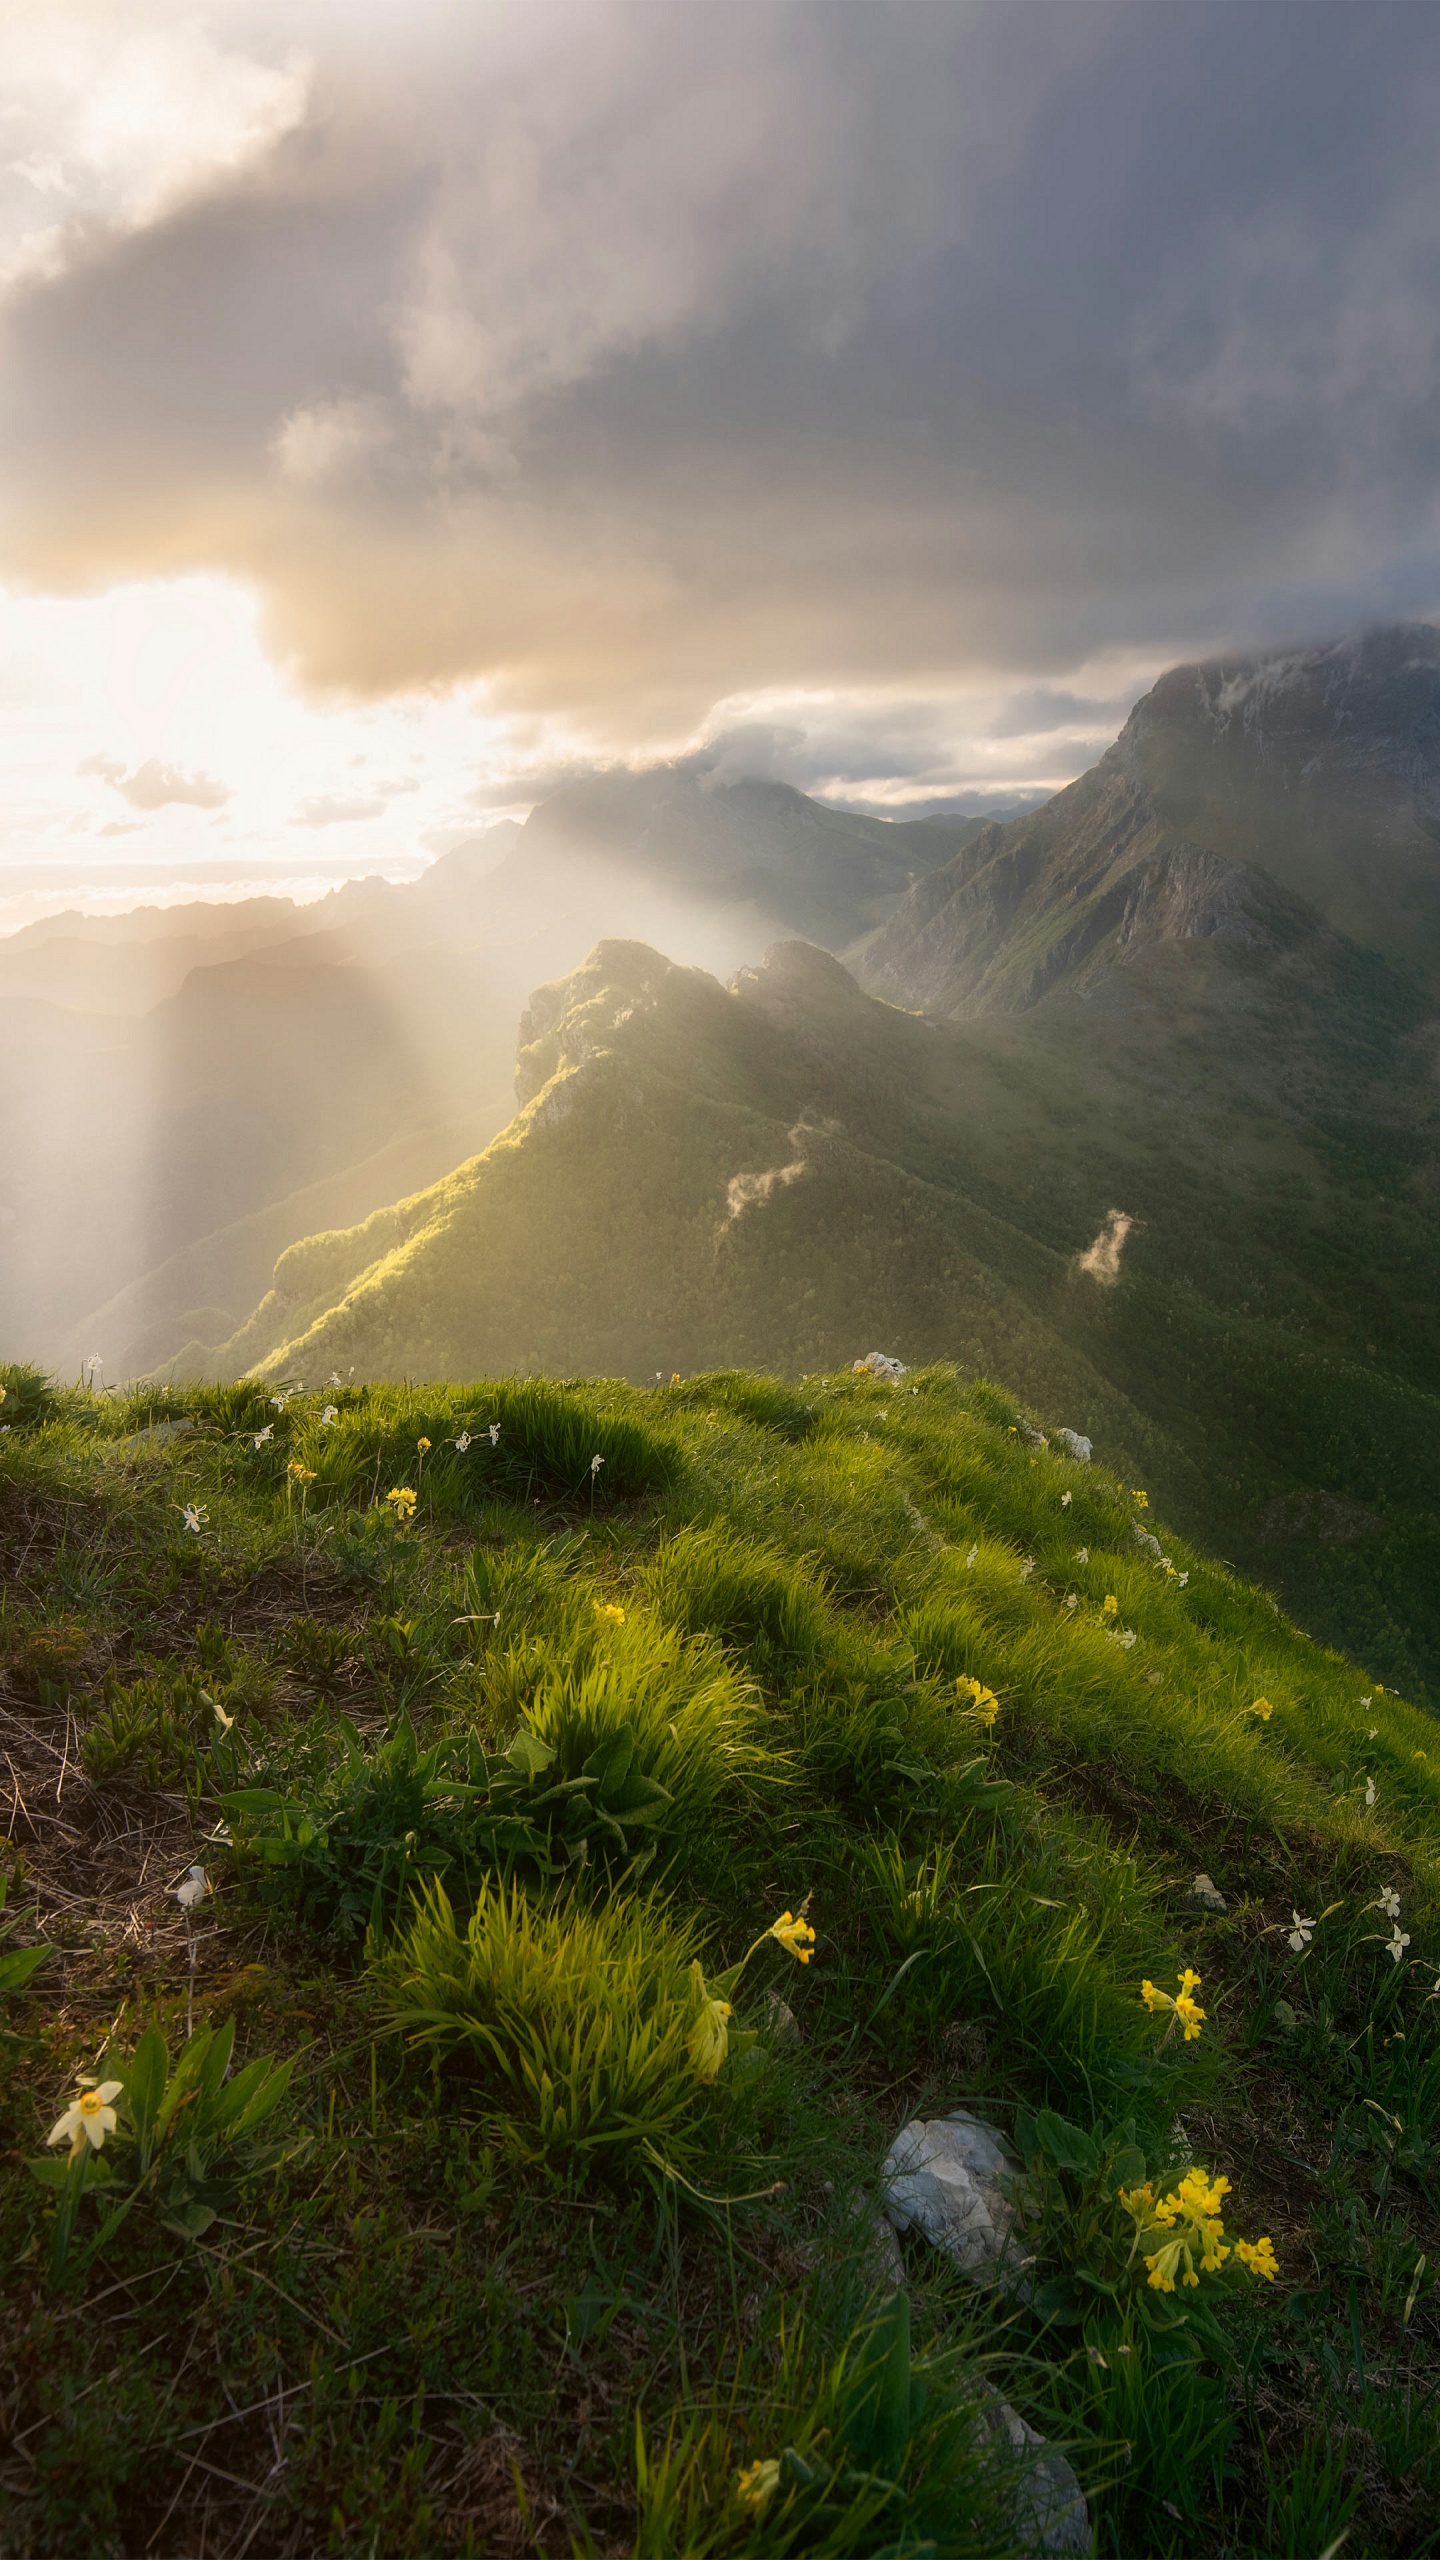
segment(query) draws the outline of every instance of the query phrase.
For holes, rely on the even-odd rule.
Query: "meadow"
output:
[[[949,1367],[780,1380],[728,1370],[639,1388],[593,1378],[295,1390],[272,1380],[103,1396],[0,1369],[0,1741],[5,1759],[0,2477],[6,2551],[21,2555],[583,2554],[997,2560],[1029,2547],[1023,2455],[993,2422],[997,2394],[1075,2467],[1100,2554],[1425,2553],[1440,2545],[1440,1735],[1432,1718],[1293,1625],[1272,1597],[1169,1530],[1147,1493],[1066,1452],[1061,1425]],[[1018,2252],[997,2284],[977,2284],[915,2232],[885,2246],[880,2167],[900,2127],[964,2107],[1006,2146]]]

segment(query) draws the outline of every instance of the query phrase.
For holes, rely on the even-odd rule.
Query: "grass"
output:
[[[1128,1485],[1056,1454],[1004,1392],[936,1368],[896,1381],[711,1375],[645,1391],[599,1380],[289,1393],[252,1383],[131,1398],[44,1394],[0,1442],[0,1737],[7,1759],[0,2347],[6,2551],[31,2555],[513,2552],[918,2554],[1000,2560],[1023,2540],[1023,2460],[995,2415],[996,2392],[1074,2462],[1107,2555],[1429,2551],[1440,2488],[1440,1740],[1435,1723],[1172,1530]],[[1014,2163],[1031,2284],[999,2303],[910,2234],[904,2295],[886,2291],[871,2245],[879,2163],[900,2125],[963,2105],[999,2129]],[[1227,2180],[1225,2232],[1274,2240],[1273,2285],[1231,2261],[1173,2300],[1150,2287],[1128,2193],[1196,2165]],[[117,2130],[84,2180],[45,2141],[84,2073],[120,2082]],[[234,2167],[208,2117],[237,2085],[268,2093],[263,2143]],[[1204,2028],[1188,2043],[1139,1993],[1197,1971]],[[1194,1902],[1202,1869],[1227,1907]]]

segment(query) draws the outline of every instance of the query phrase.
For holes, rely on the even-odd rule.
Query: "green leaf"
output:
[[[527,1728],[523,1727],[516,1733],[504,1757],[527,1779],[532,1779],[550,1767],[556,1758],[555,1750]]]
[[[52,1951],[46,1944],[32,1949],[16,1950],[0,1957],[0,1993],[7,1993],[22,1988]]]
[[[140,2154],[142,2170],[148,2168],[150,2149],[154,2140],[169,2073],[168,2044],[158,2027],[152,2026],[144,2032],[128,2067],[116,2071],[121,2079]]]
[[[1138,2147],[1131,2145],[1123,2148],[1112,2156],[1108,2173],[1112,2192],[1117,2193],[1121,2188],[1132,2190],[1145,2183],[1146,2169],[1145,2156]]]
[[[1100,2153],[1092,2137],[1050,2110],[1040,2110],[1034,2122],[1039,2145],[1056,2164],[1083,2176],[1093,2175],[1100,2165]]]

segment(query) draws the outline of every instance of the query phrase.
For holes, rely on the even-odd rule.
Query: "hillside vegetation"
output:
[[[18,2555],[607,2552],[1001,2559],[1035,2542],[1035,2454],[997,2418],[995,2392],[1075,2465],[1101,2553],[1226,2555],[1429,2551],[1440,2481],[1439,2154],[1440,1752],[1433,1720],[1299,1633],[1269,1598],[1175,1534],[1147,1478],[1075,1461],[1058,1435],[1079,1418],[934,1367],[899,1376],[712,1373],[643,1389],[593,1378],[273,1391],[257,1380],[111,1400],[9,1372],[0,1461],[0,1728],[8,1765],[3,2381],[5,2547]],[[960,2106],[1006,2146],[1019,2258],[987,2289],[912,2231],[897,2258],[879,2244],[880,2164],[901,2126]]]

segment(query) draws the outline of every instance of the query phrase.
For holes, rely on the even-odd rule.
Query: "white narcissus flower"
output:
[[[1066,1490],[1061,1497],[1061,1506],[1066,1508],[1070,1507],[1073,1499],[1072,1491]]]
[[[122,2093],[123,2085],[120,2081],[107,2081],[96,2087],[83,2087],[47,2136],[47,2148],[68,2139],[72,2162],[88,2146],[95,2151],[101,2150],[107,2134],[116,2130],[117,2119],[112,2101]]]
[[[1309,1944],[1316,1924],[1312,1918],[1303,1917],[1292,1907],[1293,1928],[1288,1934],[1288,1941],[1293,1951],[1300,1952]]]
[[[500,1435],[501,1427],[498,1423],[492,1423],[489,1427],[489,1437],[492,1447],[497,1446]]]
[[[597,1477],[600,1470],[604,1463],[602,1455],[595,1454],[590,1461],[590,1471],[593,1479]]]
[[[208,1518],[208,1509],[206,1505],[189,1502],[179,1507],[182,1513],[183,1524],[186,1531],[197,1535],[201,1533]]]
[[[189,1910],[205,1898],[209,1890],[209,1878],[203,1866],[195,1865],[190,1868],[187,1878],[174,1891],[174,1897],[184,1910]]]
[[[457,1452],[463,1454],[471,1444],[471,1436],[467,1430],[462,1430],[461,1434],[457,1437],[453,1444]]]
[[[1067,1609],[1075,1609],[1078,1605],[1078,1593],[1072,1589],[1066,1596],[1064,1604]]]
[[[975,1565],[978,1554],[978,1544],[973,1544],[967,1555],[965,1561],[967,1569],[971,1568]]]
[[[1190,1577],[1188,1569],[1178,1575],[1178,1586],[1182,1588],[1187,1584]]]
[[[1367,1778],[1365,1793],[1365,1802],[1367,1807],[1373,1808],[1377,1800],[1375,1784],[1372,1778]]]
[[[257,1451],[273,1438],[273,1425],[266,1424],[258,1434],[253,1435],[253,1445]]]
[[[1076,1560],[1084,1564],[1088,1564],[1089,1560],[1089,1552],[1088,1547],[1083,1547],[1076,1552]]]
[[[320,1427],[325,1428],[333,1427],[338,1419],[338,1409],[332,1404],[327,1404],[323,1410],[320,1419]]]
[[[1410,1933],[1402,1933],[1397,1924],[1393,1926],[1391,1939],[1385,1943],[1385,1950],[1391,1957],[1397,1966],[1405,1950],[1411,1942]]]
[[[1369,1907],[1379,1910],[1387,1917],[1398,1921],[1401,1906],[1398,1894],[1391,1886],[1385,1886],[1381,1891],[1376,1902]]]
[[[1027,1557],[1022,1562],[1019,1568],[1019,1577],[1022,1582],[1027,1581],[1035,1570],[1035,1558]]]

